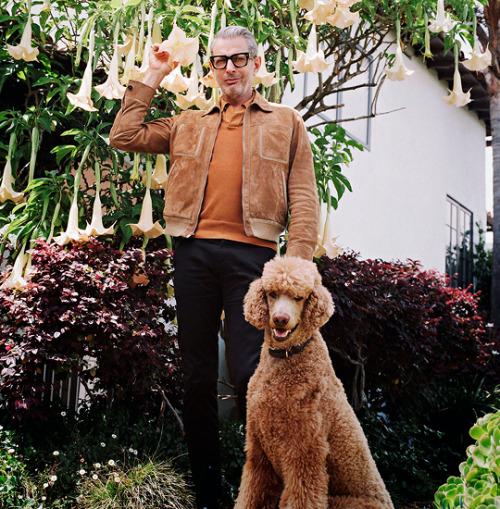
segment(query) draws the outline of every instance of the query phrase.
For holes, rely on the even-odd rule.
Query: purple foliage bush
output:
[[[26,287],[18,291],[0,289],[0,404],[17,417],[48,417],[46,396],[51,389],[57,389],[64,378],[77,373],[93,400],[104,396],[110,405],[112,401],[137,401],[143,404],[153,400],[155,392],[167,397],[176,406],[180,397],[180,381],[176,327],[171,324],[176,314],[172,300],[170,251],[163,249],[145,254],[138,248],[123,252],[94,239],[87,243],[65,248],[39,241],[32,251],[32,271]],[[53,369],[57,375],[55,381],[42,379],[44,367]]]
[[[436,271],[424,271],[418,262],[386,262],[379,260],[360,260],[356,254],[347,253],[333,260],[323,257],[321,261],[323,282],[332,294],[337,311],[323,329],[323,334],[331,352],[335,368],[343,381],[356,410],[362,407],[368,395],[372,407],[396,411],[412,402],[416,404],[425,388],[435,383],[444,387],[459,386],[479,376],[492,386],[498,383],[498,360],[492,356],[493,347],[485,333],[484,322],[478,312],[478,297],[468,290],[450,287],[444,277]]]

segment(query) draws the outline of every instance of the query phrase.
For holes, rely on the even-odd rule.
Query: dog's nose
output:
[[[283,327],[287,325],[290,320],[290,316],[288,314],[284,313],[278,313],[274,315],[273,316],[273,321],[275,325],[279,327]]]

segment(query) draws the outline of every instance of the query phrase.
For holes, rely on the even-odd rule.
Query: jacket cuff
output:
[[[130,80],[127,85],[124,98],[133,98],[144,102],[149,105],[151,102],[156,92],[155,89],[136,80]]]

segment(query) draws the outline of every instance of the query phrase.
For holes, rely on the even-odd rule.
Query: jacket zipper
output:
[[[208,164],[206,170],[206,174],[205,185],[203,191],[202,197],[200,203],[198,213],[196,217],[196,221],[194,227],[190,233],[185,237],[188,238],[193,236],[199,223],[199,219],[201,212],[207,186],[208,182],[208,178],[210,162],[212,158],[213,152],[218,134],[219,129],[222,121],[222,111],[220,111],[220,116],[215,137],[214,137],[212,145]]]

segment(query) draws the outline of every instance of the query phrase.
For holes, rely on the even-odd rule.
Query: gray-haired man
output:
[[[260,277],[264,263],[275,256],[278,237],[287,225],[289,230],[288,254],[311,259],[316,244],[318,225],[318,202],[312,156],[306,130],[300,115],[292,108],[268,102],[252,88],[253,79],[262,64],[253,35],[244,27],[233,26],[220,30],[212,43],[210,65],[223,96],[209,111],[188,110],[176,116],[143,122],[158,84],[173,70],[157,44],[151,53],[149,69],[143,83],[131,81],[110,135],[111,144],[118,149],[144,153],[170,153],[170,169],[164,209],[165,232],[177,238],[174,260],[175,271],[174,282],[177,305],[180,344],[185,384],[183,417],[198,507],[217,508],[221,481],[217,409],[218,341],[221,311],[225,311],[229,364],[241,415],[244,420],[247,382],[257,366],[263,335],[243,319],[242,302],[250,282]]]

